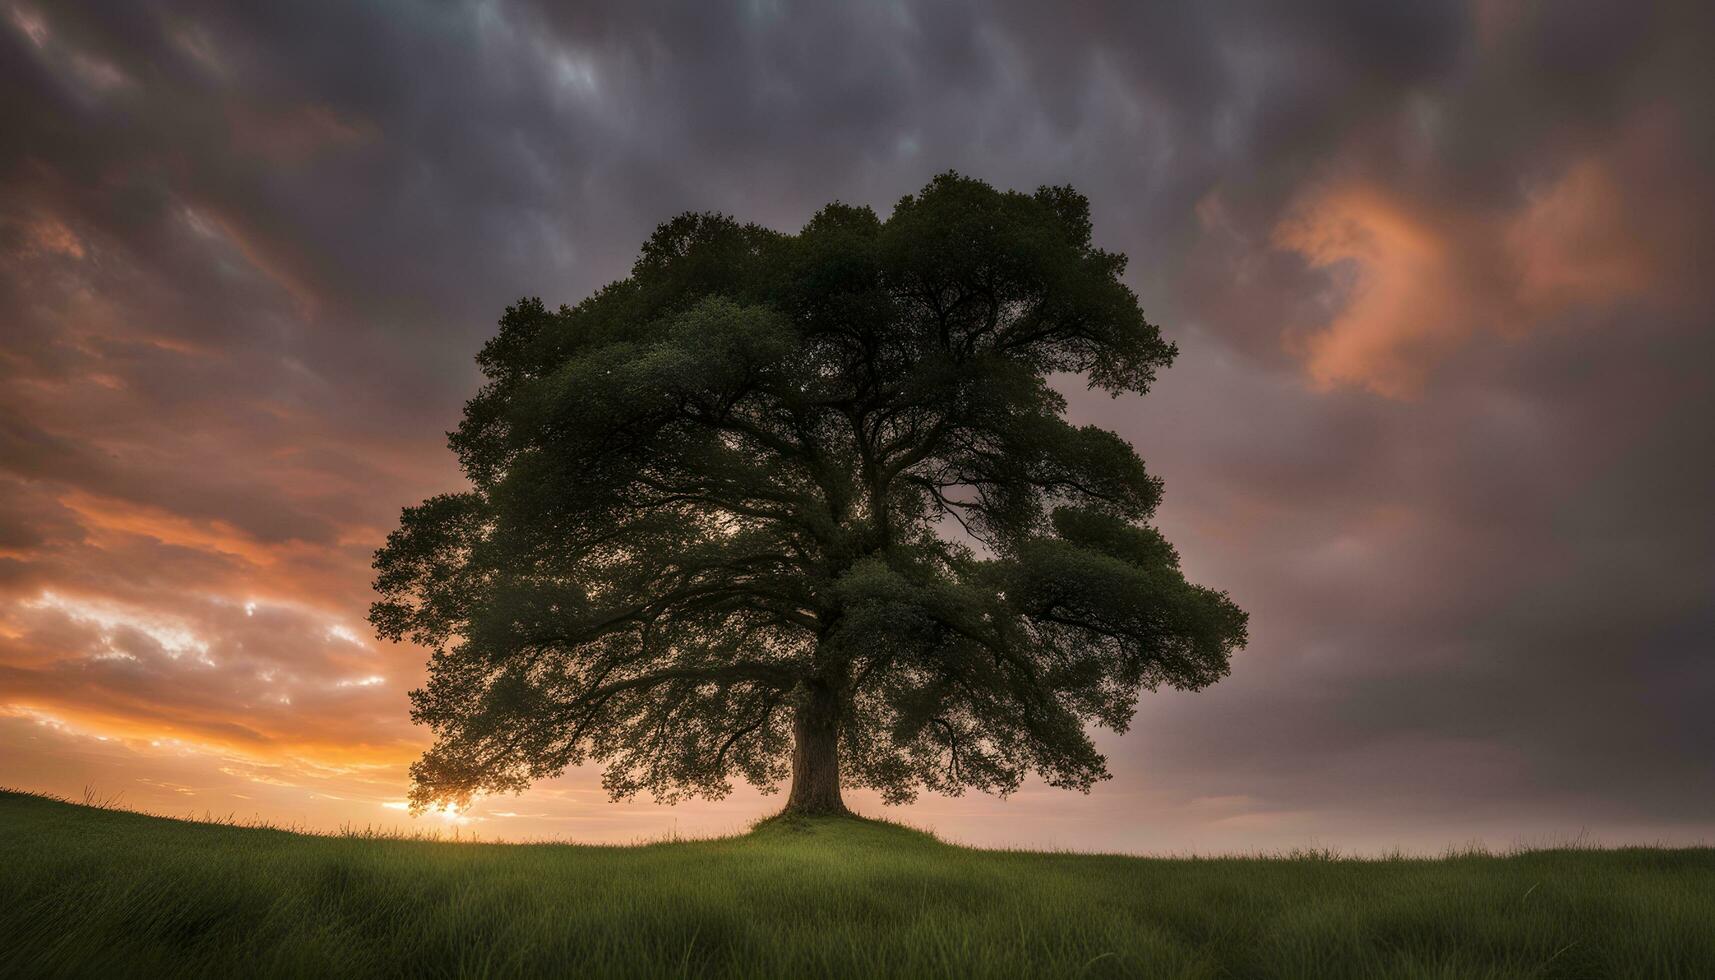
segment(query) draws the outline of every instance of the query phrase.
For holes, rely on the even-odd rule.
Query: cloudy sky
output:
[[[1123,432],[1167,483],[1162,522],[1196,580],[1228,590],[1252,615],[1252,640],[1227,679],[1204,693],[1145,695],[1130,734],[1103,738],[1115,776],[1086,797],[1031,785],[1010,800],[929,798],[891,815],[965,841],[1144,851],[1241,850],[1311,843],[1361,850],[1553,840],[1715,840],[1715,331],[1715,111],[1715,7],[1705,3],[998,3],[465,3],[119,4],[0,0],[0,784],[174,813],[232,814],[312,827],[434,825],[487,837],[616,840],[733,830],[779,803],[752,793],[673,809],[605,800],[590,770],[416,825],[402,812],[406,766],[427,742],[406,716],[425,652],[375,641],[366,628],[370,556],[406,504],[460,485],[444,436],[478,382],[472,358],[506,304],[526,294],[569,303],[624,273],[652,227],[681,210],[718,210],[790,231],[832,199],[888,208],[947,168],[1016,189],[1071,182],[1091,198],[1098,242],[1131,255],[1130,282],[1182,355],[1144,400],[1074,393],[1073,414]]]

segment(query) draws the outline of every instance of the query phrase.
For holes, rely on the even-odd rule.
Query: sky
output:
[[[642,240],[674,213],[708,209],[792,231],[834,199],[888,209],[948,168],[1017,190],[1068,182],[1090,197],[1097,243],[1130,255],[1129,283],[1181,354],[1148,397],[1112,399],[1068,383],[1072,415],[1130,438],[1167,488],[1159,518],[1193,580],[1227,590],[1251,615],[1251,639],[1227,678],[1203,693],[1144,693],[1130,732],[1098,736],[1115,776],[1084,796],[1031,783],[1011,798],[927,796],[903,809],[849,793],[855,807],[977,844],[1161,853],[1256,851],[1312,845],[1349,850],[1715,840],[1715,331],[1715,5],[1700,2],[1055,4],[938,2],[122,4],[0,0],[0,785],[178,815],[212,815],[316,829],[391,827],[509,840],[629,841],[732,832],[781,803],[752,791],[671,808],[606,798],[592,769],[422,819],[405,814],[406,767],[428,743],[407,717],[426,651],[377,641],[366,626],[371,556],[406,505],[462,485],[444,437],[480,381],[472,357],[516,298],[571,304],[627,272]]]

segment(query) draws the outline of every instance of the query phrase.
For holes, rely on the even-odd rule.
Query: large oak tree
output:
[[[1118,393],[1143,393],[1175,354],[1121,280],[1125,257],[1093,246],[1088,201],[1068,187],[1008,194],[950,173],[900,201],[886,221],[867,208],[830,204],[794,236],[704,213],[674,218],[647,240],[631,274],[568,309],[527,299],[508,309],[477,359],[486,380],[450,439],[471,487],[412,506],[376,557],[375,629],[435,650],[412,714],[437,740],[413,769],[413,804],[460,803],[596,760],[616,798],[647,790],[661,800],[726,794],[737,776],[767,789],[790,777],[789,811],[842,811],[841,786],[871,787],[892,803],[920,792],[1011,791],[1032,771],[1053,786],[1083,789],[1108,775],[1086,727],[1126,728],[1140,688],[1199,689],[1223,676],[1246,633],[1246,615],[1222,593],[1187,583],[1172,547],[1149,523],[1162,489],[1129,444],[1110,430],[1070,424],[1052,378]]]

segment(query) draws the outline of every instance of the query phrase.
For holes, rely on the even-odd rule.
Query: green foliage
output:
[[[662,226],[644,246],[631,275],[568,309],[526,300],[508,309],[478,359],[486,380],[450,441],[472,486],[408,510],[376,560],[376,631],[433,647],[428,686],[414,694],[414,718],[434,729],[437,744],[413,769],[416,805],[508,789],[595,759],[614,795],[722,796],[735,776],[769,788],[788,775],[796,714],[835,713],[840,779],[904,802],[921,790],[1010,792],[1033,770],[1054,785],[1084,790],[1107,773],[1085,725],[1125,728],[1140,688],[1200,688],[1220,678],[1245,637],[1245,615],[1222,594],[1186,583],[1172,549],[1148,524],[1162,491],[1130,445],[1110,431],[1070,425],[1050,376],[1077,375],[1112,394],[1143,393],[1175,354],[1120,280],[1125,258],[1094,247],[1087,201],[1067,187],[1019,195],[948,173],[880,219],[870,209],[831,204],[793,236],[710,215],[685,215]]]
[[[743,837],[634,847],[463,844],[317,837],[163,820],[0,793],[0,976],[417,977],[1014,977],[1347,978],[1708,978],[1715,970],[1715,850],[1546,850],[1504,857],[1475,854],[1442,859],[1336,860],[1319,851],[1300,858],[1157,859],[964,849],[889,824],[845,818],[776,818]]]

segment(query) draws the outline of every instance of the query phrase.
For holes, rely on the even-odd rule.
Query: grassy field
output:
[[[11,976],[346,976],[1027,977],[1715,977],[1715,850],[1558,850],[1513,855],[1364,861],[1317,858],[1178,860],[970,850],[889,824],[847,819],[765,823],[746,837],[630,847],[475,844],[317,836],[170,820],[0,792],[0,974]]]

